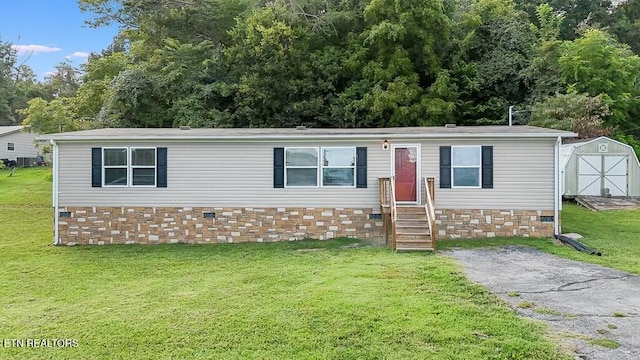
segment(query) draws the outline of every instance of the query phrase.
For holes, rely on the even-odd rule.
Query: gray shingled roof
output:
[[[0,136],[1,136],[17,132],[22,130],[23,126],[0,126]]]
[[[469,126],[447,127],[414,127],[380,128],[307,128],[302,130],[295,128],[201,128],[184,130],[179,128],[109,128],[43,135],[37,139],[42,140],[71,141],[94,140],[191,139],[295,139],[322,138],[379,138],[383,137],[398,138],[427,138],[478,137],[573,137],[578,135],[571,132],[528,126]]]

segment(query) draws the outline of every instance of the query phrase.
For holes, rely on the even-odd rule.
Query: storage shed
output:
[[[564,144],[561,147],[561,154],[560,161],[562,185],[561,189],[564,196],[600,196],[608,193],[614,196],[640,196],[640,162],[632,147],[628,145],[606,137]]]

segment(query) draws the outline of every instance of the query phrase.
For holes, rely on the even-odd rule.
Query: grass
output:
[[[551,239],[523,238],[516,238],[512,237],[476,240],[454,240],[440,241],[437,249],[458,248],[466,248],[509,245],[520,245],[533,247],[552,254],[571,259],[610,267],[640,275],[640,247],[638,243],[638,229],[640,229],[640,210],[627,210],[595,212],[573,204],[564,204],[562,214],[562,229],[564,233],[574,232],[585,236],[579,241],[602,252],[602,256],[595,256],[580,252],[568,247],[555,245]]]
[[[619,347],[620,343],[614,340],[603,338],[590,338],[585,340],[591,344],[603,347],[610,349],[614,349]]]
[[[562,359],[568,356],[547,337],[543,326],[517,316],[514,311],[484,288],[469,283],[454,260],[441,255],[398,254],[381,247],[346,247],[357,240],[308,241],[271,244],[188,245],[125,245],[62,247],[52,247],[52,210],[50,204],[50,169],[18,169],[11,178],[6,170],[0,170],[0,320],[0,339],[76,339],[79,346],[67,348],[34,348],[0,347],[0,358],[71,359],[166,359],[171,358],[282,359]],[[324,251],[297,251],[322,247]]]
[[[535,312],[541,314],[557,316],[559,316],[563,314],[559,311],[554,309],[543,307],[537,307],[532,310]]]
[[[522,301],[518,303],[517,306],[519,308],[527,309],[528,308],[532,308],[536,305],[533,302],[529,301]]]

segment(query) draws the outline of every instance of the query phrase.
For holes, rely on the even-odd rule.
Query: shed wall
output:
[[[605,154],[620,154],[628,156],[628,196],[640,196],[640,165],[633,149],[629,146],[610,139],[600,139],[596,141],[591,141],[578,146],[574,150],[564,170],[564,195],[574,196],[578,194],[578,154],[590,154],[599,155],[603,154],[598,151],[598,144],[605,142],[608,144],[608,150]]]

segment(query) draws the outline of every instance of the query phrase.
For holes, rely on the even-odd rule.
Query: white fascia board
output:
[[[312,136],[293,136],[271,135],[224,136],[113,136],[93,136],[89,138],[63,137],[52,138],[43,136],[36,139],[41,140],[54,140],[58,142],[80,142],[111,141],[115,142],[122,141],[186,141],[184,140],[193,141],[236,141],[251,140],[258,141],[262,140],[267,141],[279,140],[302,141],[333,140],[378,140],[382,138],[387,138],[395,140],[410,139],[465,139],[494,138],[507,139],[512,138],[519,139],[523,138],[554,139],[558,137],[566,138],[579,136],[574,133],[561,134],[553,133],[516,134],[494,133],[470,134],[402,134],[383,133],[379,134],[374,134],[332,135],[332,134]]]

